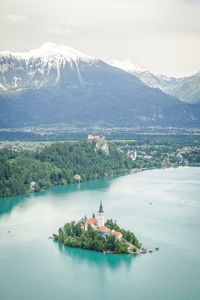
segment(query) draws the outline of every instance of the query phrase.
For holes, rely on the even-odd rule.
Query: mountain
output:
[[[22,92],[24,90],[45,88],[55,86],[60,80],[65,79],[67,84],[73,83],[74,76],[82,84],[82,79],[79,70],[79,64],[89,66],[96,63],[97,60],[85,55],[78,51],[72,48],[60,45],[56,45],[52,43],[48,43],[43,45],[40,49],[32,50],[26,53],[15,53],[4,51],[0,53],[0,88],[1,94],[10,94]],[[67,74],[60,74],[64,69]],[[69,78],[71,74],[71,78]]]
[[[128,127],[137,126],[170,126],[189,127],[199,126],[200,122],[199,114],[200,110],[200,106],[183,103],[176,98],[165,93],[159,89],[147,86],[141,79],[134,75],[117,67],[111,65],[97,58],[93,58],[82,53],[70,47],[49,43],[42,46],[40,49],[32,50],[26,53],[13,53],[6,51],[0,53],[0,127],[14,127],[45,124],[66,123],[70,125],[83,126],[91,126],[95,125],[106,126]]]
[[[112,60],[108,62],[113,66],[117,67],[135,76],[148,86],[151,87],[160,89],[166,93],[172,95],[185,102],[190,103],[200,103],[200,72],[188,77],[179,78],[171,77],[159,74],[154,74],[147,70],[141,68],[135,65],[127,60]]]
[[[191,103],[200,103],[200,72],[197,73],[189,77],[186,77],[179,80],[179,84],[174,90],[173,95],[177,96],[180,99],[186,102]]]

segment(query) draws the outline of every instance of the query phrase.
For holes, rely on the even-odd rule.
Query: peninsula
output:
[[[98,213],[98,220],[95,216],[95,214],[90,218],[85,217],[77,222],[73,221],[70,223],[66,223],[63,227],[58,229],[58,234],[53,234],[53,238],[59,242],[65,245],[70,247],[88,249],[105,253],[124,254],[129,254],[144,253],[144,250],[140,250],[141,244],[132,232],[124,230],[117,225],[116,221],[109,219],[104,223],[104,214],[102,202],[101,201]]]
[[[88,180],[119,175],[130,173],[132,166],[132,160],[124,153],[119,151],[118,147],[114,144],[106,141],[105,137],[89,135],[87,140],[81,140],[77,142],[65,142],[55,143],[39,151],[23,151],[21,152],[4,150],[0,151],[0,163],[1,167],[0,174],[0,197],[6,197],[33,192],[38,192],[43,191],[52,186],[69,184],[79,182],[83,182]]]
[[[0,198],[33,192],[37,192],[44,191],[50,187],[56,185],[62,185],[85,181],[93,179],[122,175],[155,168],[161,168],[183,166],[200,166],[200,140],[197,135],[193,134],[181,138],[178,134],[177,137],[166,135],[139,134],[134,135],[134,140],[123,140],[107,141],[104,136],[94,135],[88,134],[87,139],[71,142],[34,143],[29,144],[17,143],[8,143],[0,142]]]

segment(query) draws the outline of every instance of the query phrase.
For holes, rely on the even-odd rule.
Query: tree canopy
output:
[[[80,174],[80,181],[84,181],[94,179],[123,174],[127,173],[132,167],[132,161],[125,154],[120,152],[114,144],[109,143],[109,155],[100,149],[95,151],[95,144],[82,140],[78,142],[72,142],[56,143],[51,145],[40,151],[31,151],[15,152],[7,150],[0,151],[0,197],[7,197],[30,192],[30,182],[35,182],[34,190],[35,192],[44,190],[52,185],[67,184],[76,182],[75,174]]]
[[[133,233],[120,228],[111,218],[104,224],[111,227],[108,228],[118,230],[122,233],[123,237],[121,240],[117,239],[115,235],[110,234],[105,237],[101,237],[98,230],[93,229],[92,226],[88,225],[88,229],[89,230],[85,231],[81,229],[81,224],[83,220],[77,222],[73,221],[71,223],[67,223],[61,228],[59,228],[58,233],[53,235],[55,239],[67,246],[71,247],[78,248],[88,249],[96,251],[110,251],[116,254],[122,254],[129,253],[129,246],[127,241],[137,248],[141,248],[141,245]]]

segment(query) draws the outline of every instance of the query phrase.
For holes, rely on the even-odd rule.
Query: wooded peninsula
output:
[[[81,182],[93,179],[119,175],[129,173],[132,167],[132,160],[124,153],[119,150],[116,145],[109,143],[103,139],[100,138],[99,141],[92,141],[90,142],[82,140],[77,142],[62,142],[53,144],[40,151],[24,151],[20,152],[4,150],[0,150],[0,197],[7,197],[31,192],[37,192],[45,190],[54,185],[58,185],[69,184],[81,181]]]
[[[0,197],[6,197],[33,192],[43,191],[52,186],[68,184],[106,177],[126,174],[147,169],[190,165],[191,166],[200,165],[200,145],[199,138],[192,135],[187,138],[173,137],[163,136],[158,138],[153,136],[149,137],[138,138],[138,140],[130,140],[107,142],[104,137],[98,136],[88,135],[88,139],[74,142],[58,142],[50,144],[40,143],[34,143],[27,147],[23,143],[9,144],[2,145],[0,152]]]

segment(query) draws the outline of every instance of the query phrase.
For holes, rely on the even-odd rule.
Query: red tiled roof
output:
[[[114,231],[113,230],[112,235],[116,235],[114,236],[119,237],[121,234],[122,236],[121,232]]]
[[[90,218],[84,223],[86,224],[95,225],[93,224],[98,224],[98,220],[94,217]]]
[[[106,232],[111,231],[110,229],[105,226],[101,226],[101,227],[97,229],[102,232]]]

